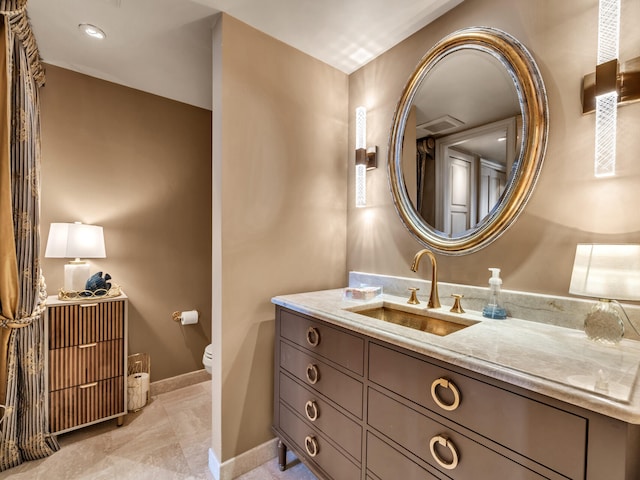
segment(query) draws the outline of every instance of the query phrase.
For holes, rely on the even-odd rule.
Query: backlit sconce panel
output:
[[[355,150],[355,199],[356,207],[365,207],[367,203],[366,180],[366,171],[377,167],[377,147],[366,148],[366,117],[367,113],[366,108],[361,106],[356,109],[356,127]]]
[[[599,177],[609,177],[615,175],[617,106],[635,101],[640,100],[640,58],[634,59],[620,67],[618,59],[620,28],[620,0],[600,0],[599,4],[597,65],[595,73],[585,76],[583,80],[583,113],[596,112],[594,176]]]

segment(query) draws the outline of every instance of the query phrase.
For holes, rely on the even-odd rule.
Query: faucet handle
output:
[[[420,302],[417,297],[416,293],[419,289],[420,288],[411,287],[407,290],[411,291],[410,297],[408,301],[406,302],[409,304],[415,305],[420,304]]]
[[[465,296],[461,294],[452,294],[451,297],[454,298],[454,304],[450,311],[456,313],[465,313],[461,305],[461,299]]]

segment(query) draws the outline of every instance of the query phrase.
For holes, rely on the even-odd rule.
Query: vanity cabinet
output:
[[[280,466],[284,468],[285,445],[297,453],[320,478],[343,479],[360,479],[362,470],[365,341],[362,337],[311,318],[302,316],[285,309],[278,309],[276,327],[274,430],[281,440],[280,451]]]
[[[51,295],[47,301],[46,327],[45,332],[48,351],[46,370],[50,432],[55,434],[62,433],[107,419],[117,418],[120,426],[127,412],[126,392],[127,354],[126,342],[127,322],[127,298],[124,294],[118,297],[82,301],[62,301]]]
[[[631,480],[640,478],[640,461],[637,454],[640,443],[640,431],[638,427],[457,367],[435,359],[278,306],[276,312],[274,431],[281,440],[279,463],[284,469],[286,447],[291,448],[320,479],[345,480],[416,480],[421,479],[494,480],[580,479],[585,480]]]

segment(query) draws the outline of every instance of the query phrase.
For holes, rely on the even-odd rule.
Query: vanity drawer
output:
[[[515,462],[422,414],[380,393],[373,389],[369,389],[368,404],[368,423],[382,433],[433,467],[456,479],[493,480],[499,479],[520,480],[540,480],[545,478]],[[435,456],[429,448],[436,438],[448,439],[449,446],[443,446],[436,443],[434,447]],[[436,456],[446,465],[456,464],[451,470],[437,463]],[[453,456],[456,451],[457,459]]]
[[[360,478],[360,468],[343,455],[327,441],[325,437],[319,434],[300,419],[284,405],[280,403],[280,420],[282,431],[291,439],[297,450],[301,452],[311,461],[315,463],[334,480],[354,480]]]
[[[91,423],[120,414],[126,411],[124,403],[124,382],[122,377],[108,379],[50,392],[49,397],[50,419],[50,431],[57,433],[82,425]]]
[[[359,418],[362,418],[363,387],[362,383],[319,360],[299,350],[284,342],[280,342],[280,366],[307,385],[324,395]]]
[[[49,352],[49,387],[52,391],[123,375],[124,365],[123,339],[100,342],[96,342],[88,344],[51,350]]]
[[[125,318],[125,300],[107,301],[102,300],[92,303],[78,303],[50,306],[48,310],[48,323],[49,349],[54,349],[89,344],[109,340],[124,338]]]
[[[367,471],[375,475],[381,480],[439,480],[434,476],[374,435],[369,432],[367,435]]]
[[[363,376],[364,352],[364,343],[363,339],[316,321],[312,321],[306,318],[286,310],[280,310],[281,323],[280,330],[280,336],[293,342],[358,374]]]
[[[584,478],[585,460],[587,437],[587,419],[451,371],[394,350],[370,343],[369,376],[370,380],[414,402],[556,471],[571,478]],[[432,383],[441,378],[452,383],[459,393],[459,407],[449,411],[438,406],[431,394]],[[438,386],[435,393],[444,405],[451,405],[455,400],[452,389]]]
[[[343,449],[357,460],[361,462],[362,444],[362,428],[317,395],[300,385],[285,374],[280,373],[280,398],[290,406],[300,416],[307,419],[317,429],[321,431],[340,445]]]

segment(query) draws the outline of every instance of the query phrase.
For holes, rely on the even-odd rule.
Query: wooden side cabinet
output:
[[[55,296],[50,296],[47,301],[47,312],[45,326],[46,345],[48,350],[46,370],[50,432],[55,435],[116,417],[120,426],[127,412],[127,324],[128,302],[127,296],[123,294],[117,297],[79,301],[61,301]]]

